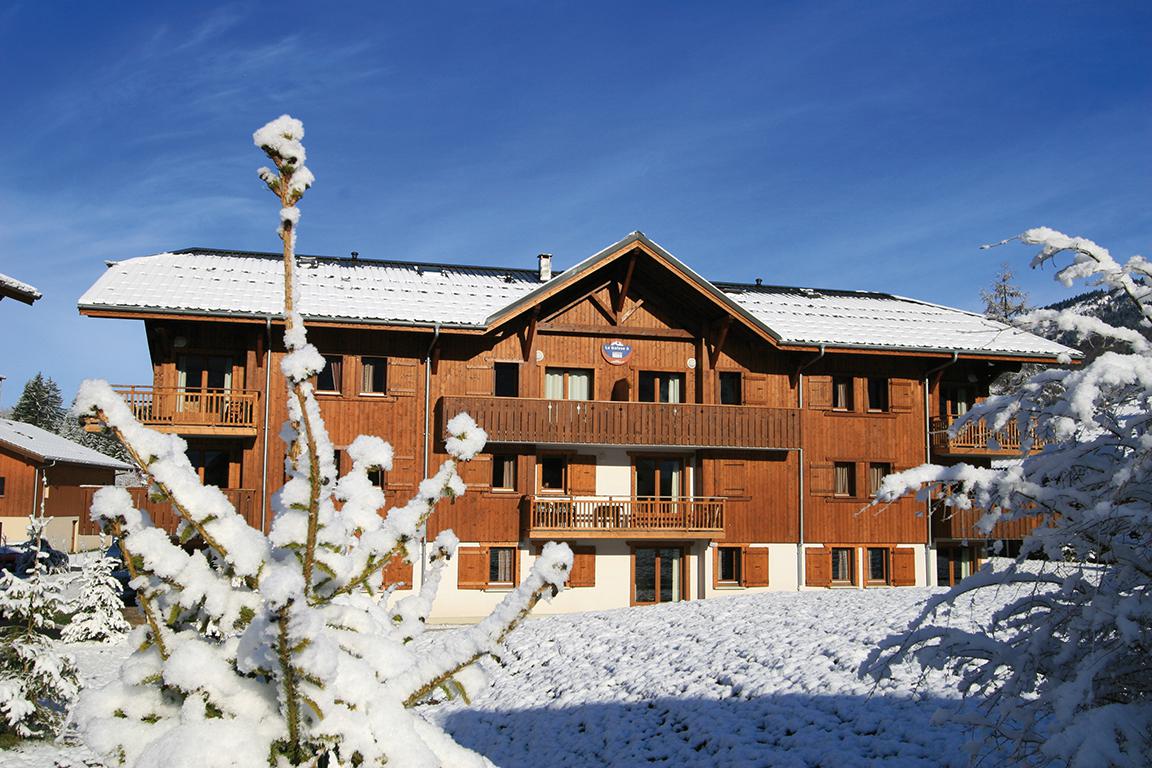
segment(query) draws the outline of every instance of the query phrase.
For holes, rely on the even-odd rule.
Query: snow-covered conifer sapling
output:
[[[81,573],[74,581],[75,597],[65,606],[72,616],[61,632],[61,639],[66,642],[107,641],[121,638],[131,628],[122,612],[123,605],[121,584],[113,575],[119,561],[104,555],[103,547],[95,555],[86,561]]]
[[[979,420],[997,433],[1014,421],[1022,440],[1021,460],[992,468],[926,465],[884,478],[875,503],[887,503],[910,491],[939,496],[952,508],[982,510],[978,528],[987,535],[998,521],[1036,514],[1042,523],[1025,541],[1022,554],[1008,569],[985,568],[930,601],[905,634],[891,638],[876,648],[861,672],[884,677],[895,663],[910,656],[928,666],[956,670],[962,692],[978,704],[953,714],[976,728],[975,750],[1010,757],[1025,765],[1116,766],[1143,768],[1152,763],[1152,396],[1152,344],[1135,328],[1116,327],[1072,311],[1037,310],[1016,320],[1027,328],[1107,338],[1128,349],[1106,352],[1085,365],[1036,372],[1015,392],[990,398],[952,426],[952,434]],[[1017,237],[1023,243],[1041,246],[1033,267],[1071,257],[1055,276],[1068,287],[1076,280],[1090,281],[1131,302],[1145,326],[1152,322],[1152,263],[1137,255],[1121,265],[1098,243],[1039,227]],[[961,630],[948,624],[947,613],[972,591],[991,589],[1009,599],[991,617],[985,632]]]
[[[441,533],[430,546],[419,591],[396,601],[386,600],[392,587],[381,584],[383,569],[397,557],[418,562],[426,523],[438,500],[458,497],[466,490],[456,466],[481,451],[487,435],[464,413],[447,422],[446,449],[450,456],[408,502],[379,514],[386,500],[369,475],[392,464],[392,448],[380,437],[360,436],[346,448],[353,467],[340,477],[311,381],[326,362],[307,338],[294,273],[298,202],[314,180],[305,163],[302,123],[284,115],[255,132],[254,140],[275,165],[258,173],[280,202],[279,234],[284,243],[284,354],[280,366],[287,382],[286,483],[274,500],[274,515],[269,534],[250,526],[218,488],[203,485],[187,458],[183,439],[145,429],[104,381],[82,384],[76,407],[112,430],[180,517],[179,541],[201,541],[203,548],[184,548],[151,524],[123,489],[104,488],[95,495],[92,516],[119,539],[145,621],[139,630],[139,648],[112,684],[83,694],[75,716],[87,743],[114,764],[163,768],[235,766],[478,766],[491,764],[425,720],[416,707],[435,692],[466,693],[476,676],[470,665],[498,650],[507,634],[542,599],[549,599],[564,586],[573,559],[567,545],[547,544],[527,578],[487,618],[471,628],[411,643],[423,631],[439,579],[458,542],[450,532]]]
[[[42,501],[39,514],[31,516],[28,531],[29,539],[36,547],[31,567],[23,579],[10,572],[0,573],[0,732],[8,732],[22,738],[43,738],[55,736],[63,722],[66,711],[78,692],[77,668],[72,657],[61,650],[52,635],[59,629],[56,619],[64,608],[61,580],[45,578],[48,553],[39,549],[46,525]]]

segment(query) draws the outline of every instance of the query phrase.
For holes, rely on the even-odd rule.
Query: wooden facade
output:
[[[310,327],[310,340],[330,361],[317,394],[334,445],[340,450],[361,433],[381,434],[395,446],[395,465],[382,479],[391,503],[404,503],[424,476],[447,457],[443,444],[446,419],[467,410],[490,435],[485,452],[460,469],[470,492],[437,510],[429,525],[428,538],[449,527],[469,546],[460,553],[460,588],[481,589],[492,582],[484,570],[493,551],[511,547],[527,552],[540,539],[613,540],[647,552],[659,538],[671,553],[709,543],[753,569],[743,581],[769,585],[768,544],[792,545],[811,585],[831,584],[833,550],[852,549],[858,562],[887,563],[887,584],[915,583],[913,552],[931,547],[933,532],[924,502],[906,497],[883,509],[866,508],[878,477],[954,453],[959,442],[938,440],[939,427],[964,403],[986,395],[989,380],[1020,363],[967,359],[937,352],[787,348],[638,243],[573,279],[553,282],[529,301],[501,312],[486,329],[372,327],[361,323]],[[276,435],[286,416],[278,323],[247,319],[172,315],[145,319],[155,381],[127,393],[143,420],[186,436],[204,478],[232,489],[252,524],[268,525],[274,510],[268,493],[283,483],[284,449]],[[1001,441],[999,453],[1007,456],[1012,441]]]

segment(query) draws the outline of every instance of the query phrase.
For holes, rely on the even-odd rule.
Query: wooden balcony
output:
[[[538,496],[529,500],[529,538],[549,538],[715,539],[723,538],[726,498],[681,498],[593,497],[561,498]]]
[[[84,535],[97,535],[101,531],[88,514],[94,493],[100,488],[89,486],[62,486],[53,488],[46,505],[48,515],[78,515],[80,519],[79,534]],[[169,501],[153,501],[149,496],[148,487],[132,487],[125,489],[130,493],[134,507],[147,512],[156,526],[173,534],[181,519]],[[240,515],[253,527],[259,528],[261,510],[256,501],[256,491],[252,489],[221,489]]]
[[[956,419],[945,417],[932,417],[930,430],[933,453],[943,456],[983,456],[1002,457],[1020,455],[1021,451],[1020,433],[1016,421],[1010,421],[1001,432],[995,432],[985,423],[980,421],[967,423],[953,439],[948,436],[948,429]],[[1038,450],[1043,447],[1041,442],[1034,440],[1032,450]],[[994,447],[989,447],[989,441],[994,439]]]
[[[115,391],[123,397],[137,419],[144,425],[162,432],[196,436],[230,436],[255,437],[257,430],[258,407],[260,392],[256,390],[194,389],[136,386],[115,387]],[[99,429],[91,425],[88,429]]]
[[[745,406],[603,401],[556,400],[470,396],[447,396],[440,400],[441,431],[446,419],[464,411],[469,414],[487,431],[490,443],[531,443],[781,449],[798,448],[800,443],[799,411],[795,409]]]

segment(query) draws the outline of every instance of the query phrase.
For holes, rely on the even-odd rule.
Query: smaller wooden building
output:
[[[52,546],[62,551],[75,552],[83,548],[80,523],[87,514],[92,488],[114,484],[117,472],[131,470],[129,465],[36,426],[0,418],[0,542],[15,543],[26,540],[28,516],[38,510],[43,499],[49,520],[47,535]]]

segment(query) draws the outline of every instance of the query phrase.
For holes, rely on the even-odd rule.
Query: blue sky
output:
[[[1065,296],[1048,274],[1028,274],[1023,247],[983,253],[976,246],[1041,224],[1092,237],[1122,256],[1151,253],[1152,3],[1126,2],[496,2],[479,3],[6,3],[0,10],[0,71],[6,73],[1,113],[0,271],[36,285],[46,296],[33,307],[0,301],[0,406],[11,406],[25,380],[39,370],[57,379],[69,399],[82,377],[100,376],[121,384],[151,382],[142,323],[78,317],[75,300],[104,270],[102,262],[194,245],[275,251],[276,204],[254,175],[263,158],[250,141],[251,131],[285,111],[303,120],[316,185],[302,202],[300,252],[530,267],[547,250],[563,268],[638,228],[712,279],[882,290],[972,309],[1001,261],[1009,259],[1036,302]]]

